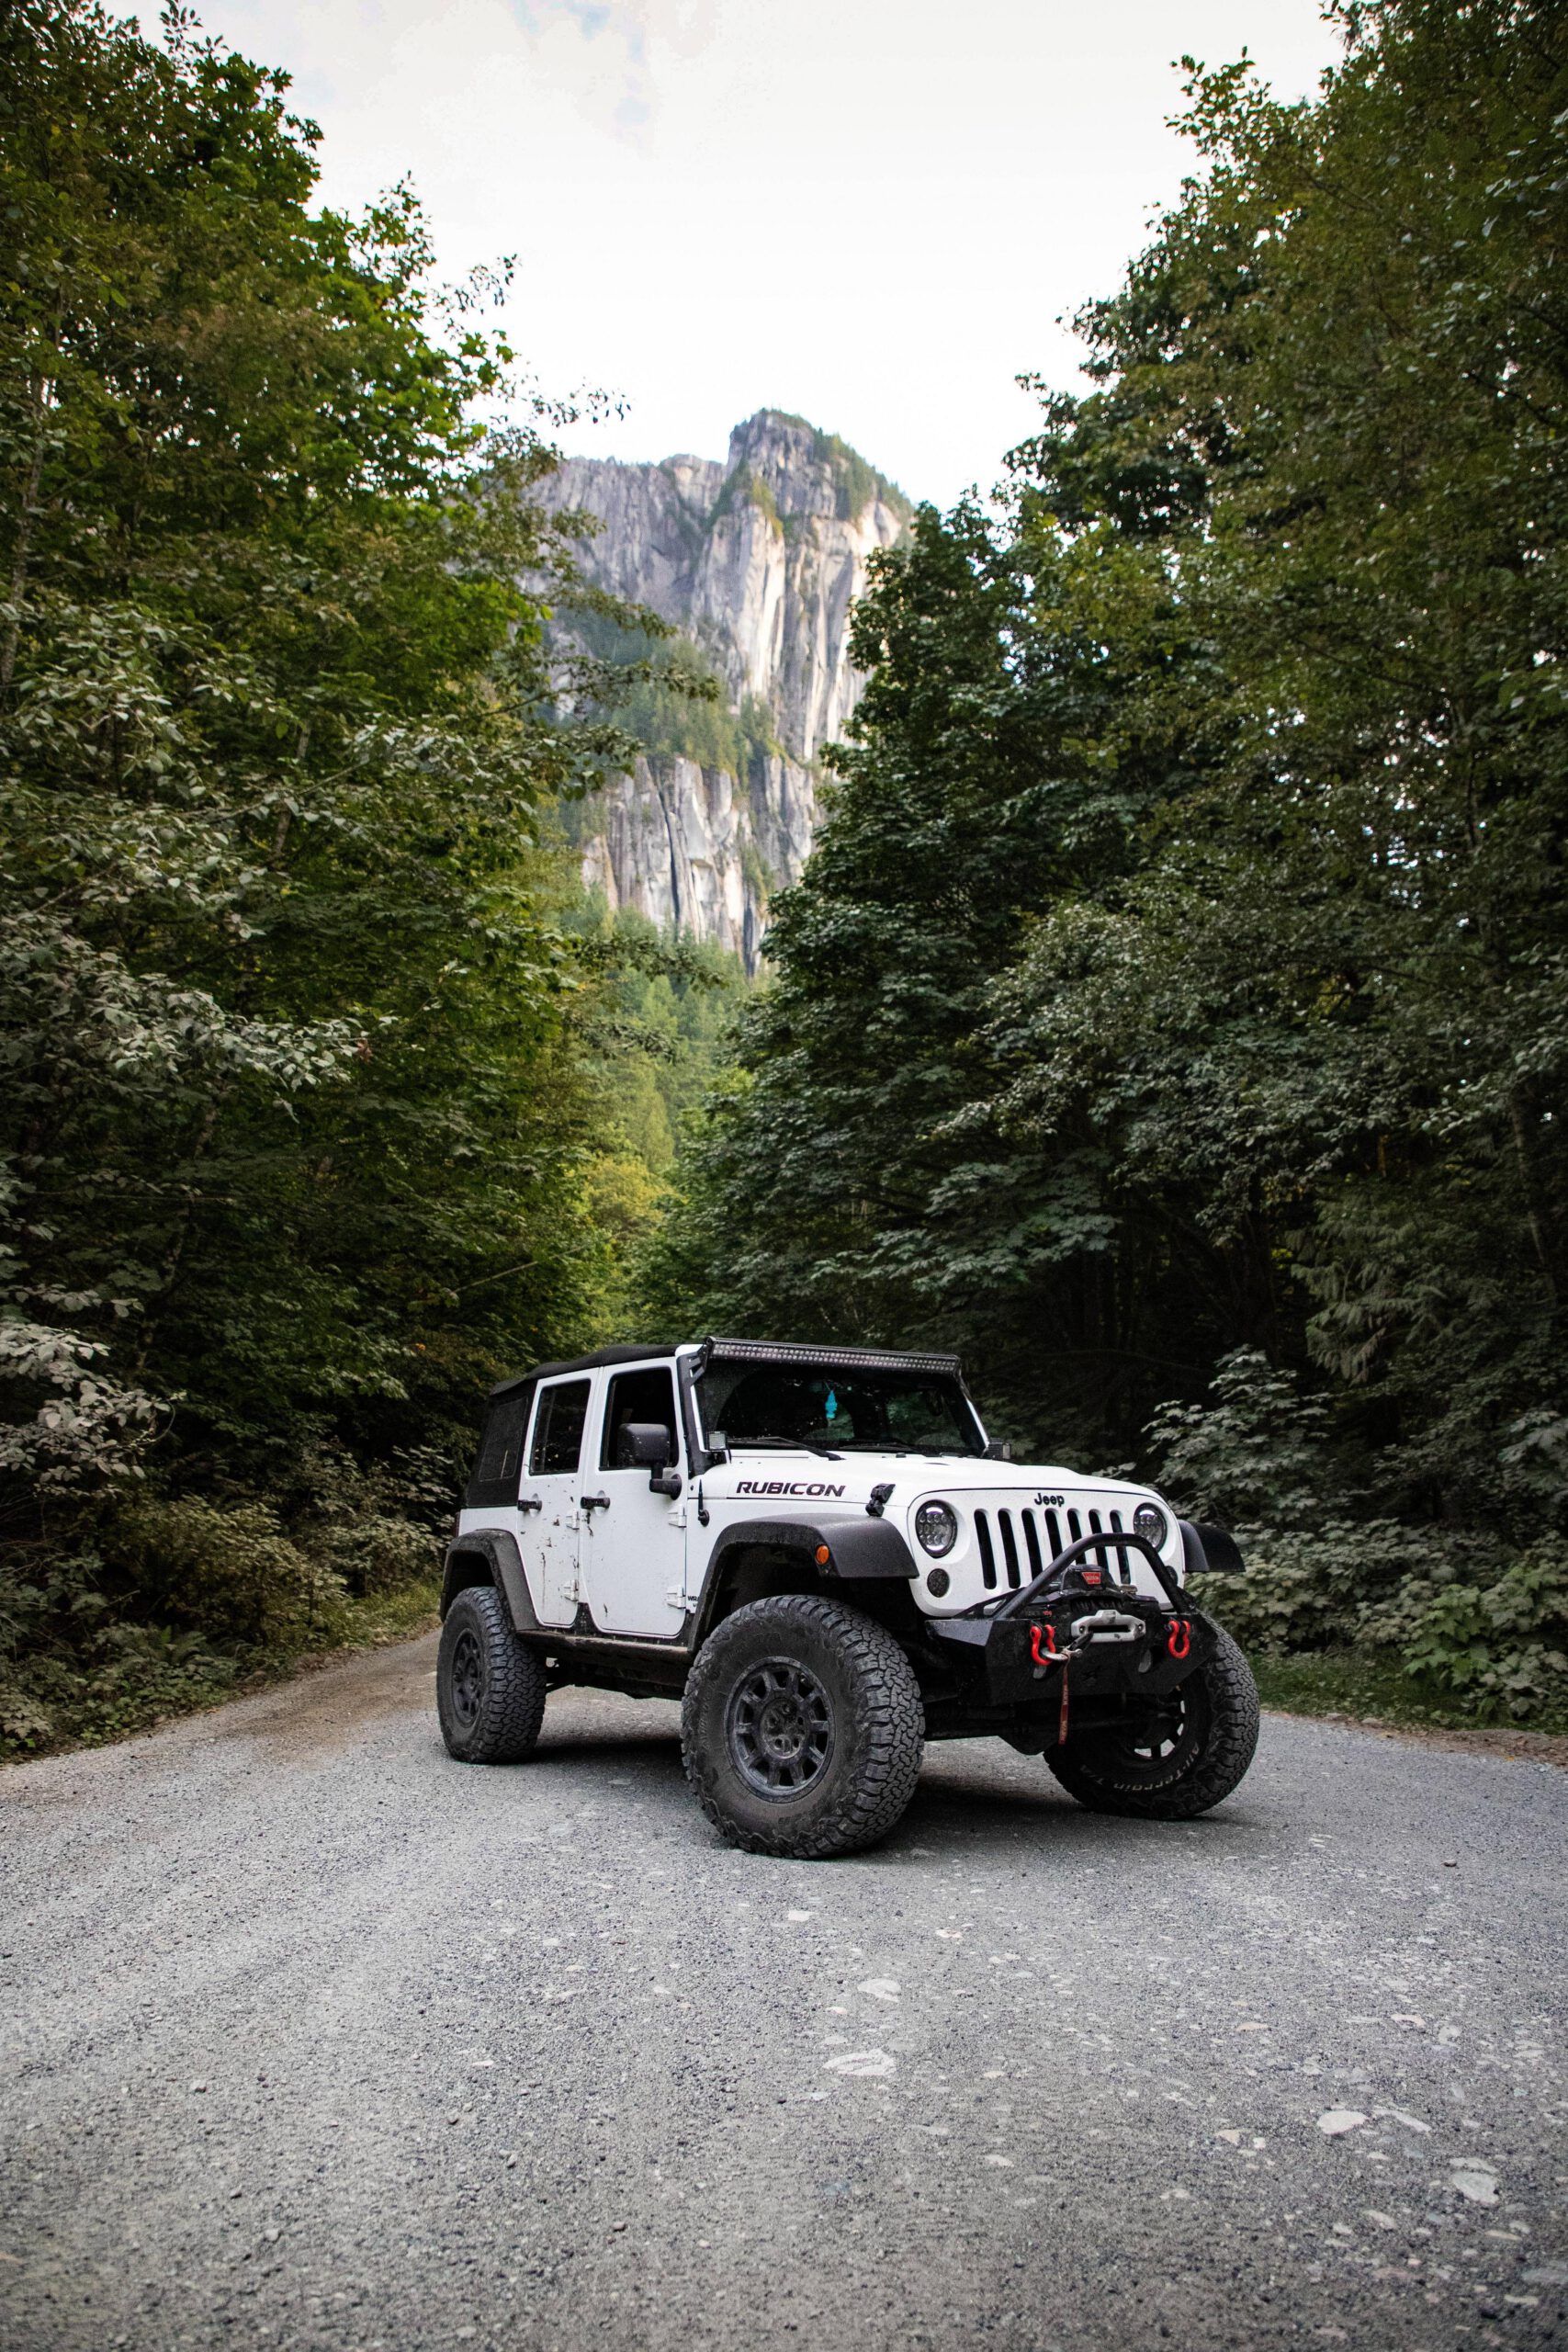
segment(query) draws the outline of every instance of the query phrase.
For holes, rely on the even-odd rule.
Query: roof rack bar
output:
[[[710,1336],[702,1342],[696,1366],[703,1370],[715,1362],[751,1362],[847,1371],[892,1371],[932,1374],[953,1378],[960,1377],[960,1358],[954,1354],[903,1351],[829,1345],[739,1340]]]

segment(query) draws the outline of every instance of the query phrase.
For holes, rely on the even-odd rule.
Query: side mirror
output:
[[[665,1425],[627,1422],[618,1433],[616,1457],[618,1468],[649,1467],[650,1491],[662,1493],[673,1499],[682,1492],[682,1482],[678,1473],[668,1469],[675,1451],[672,1434]]]
[[[985,1458],[988,1460],[1010,1462],[1012,1458],[1012,1448],[1010,1441],[995,1440],[987,1442],[985,1451]]]

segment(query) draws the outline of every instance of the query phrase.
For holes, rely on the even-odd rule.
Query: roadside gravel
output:
[[[1406,1743],[1354,1727],[1267,1716],[1258,1765],[1217,1815],[1181,1828],[1097,1819],[1075,1810],[1039,1765],[993,1742],[931,1748],[912,1810],[884,1849],[847,1863],[762,1861],[720,1845],[682,1783],[673,1706],[570,1692],[551,1699],[540,1756],[509,1771],[454,1766],[438,1744],[430,1640],[369,1654],[117,1748],[26,1764],[0,1778],[0,2335],[8,2352],[154,2352],[223,2345],[392,2352],[451,2346],[847,2347],[1371,2347],[1371,2352],[1568,2343],[1568,2097],[1562,2059],[1568,1927],[1568,1789],[1550,1763]]]

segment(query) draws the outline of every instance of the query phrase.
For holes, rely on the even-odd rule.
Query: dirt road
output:
[[[1540,1762],[1441,1751],[1348,1728],[1269,1717],[1253,1774],[1218,1815],[1181,1828],[1092,1819],[1064,1800],[1042,1767],[994,1744],[931,1748],[914,1808],[886,1848],[848,1863],[765,1862],[721,1847],[683,1790],[672,1707],[571,1692],[551,1700],[540,1756],[509,1771],[457,1768],[440,1748],[432,1707],[433,1642],[368,1656],[114,1750],[25,1765],[0,1779],[0,1967],[4,2016],[0,2336],[10,2352],[264,2346],[417,2352],[435,2347],[1411,2347],[1568,2343],[1568,2098],[1562,2072],[1568,1927],[1568,1777]]]

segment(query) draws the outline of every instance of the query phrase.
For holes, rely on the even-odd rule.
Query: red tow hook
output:
[[[1184,1618],[1172,1618],[1168,1632],[1168,1650],[1172,1658],[1179,1660],[1186,1657],[1190,1653],[1191,1626],[1190,1621]]]

